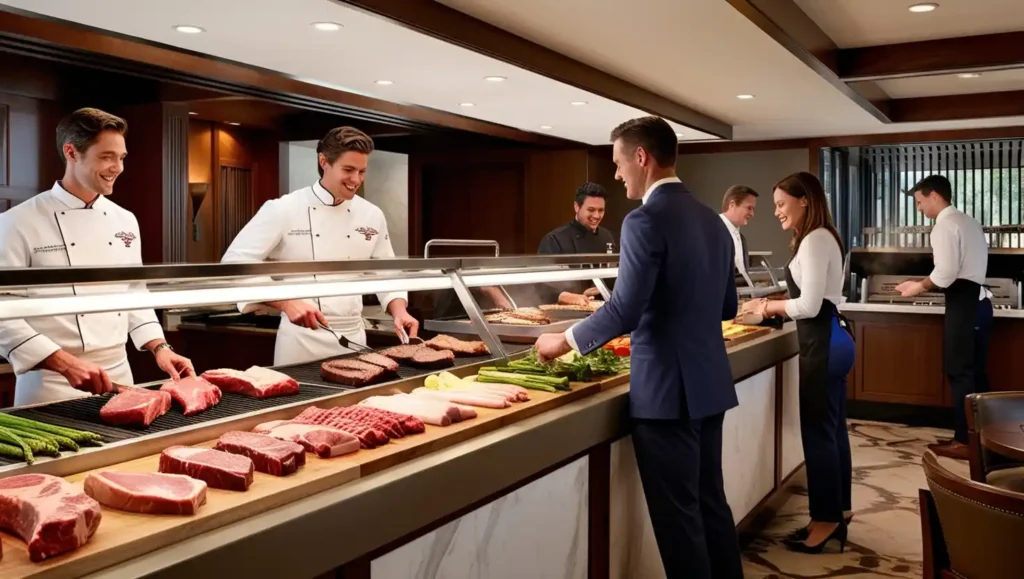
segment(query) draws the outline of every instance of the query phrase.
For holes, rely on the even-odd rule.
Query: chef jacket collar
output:
[[[581,223],[575,218],[573,218],[570,223],[578,232],[582,233],[597,236],[600,229],[600,225],[597,230],[591,230],[587,227]]]
[[[662,185],[670,183],[681,183],[681,180],[677,177],[668,177],[657,181],[651,185],[644,195],[642,199],[642,203],[646,203],[653,191]]]
[[[99,195],[89,203],[84,202],[83,200],[64,189],[60,182],[56,181],[52,189],[52,195],[59,201],[71,209],[78,209],[91,208],[103,201],[104,195]]]
[[[316,198],[323,204],[329,206],[339,206],[344,204],[348,201],[337,202],[335,198],[318,180],[311,188]]]

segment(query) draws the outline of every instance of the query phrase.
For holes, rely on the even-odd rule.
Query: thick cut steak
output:
[[[167,412],[171,406],[171,394],[165,391],[130,387],[124,387],[100,409],[100,417],[104,423],[117,426],[127,426],[131,425],[147,427],[157,418]]]
[[[397,373],[399,369],[399,364],[394,360],[384,355],[376,353],[365,353],[357,356],[357,359],[383,368],[390,373]]]
[[[457,356],[477,356],[489,354],[489,350],[483,341],[464,341],[444,334],[440,334],[424,343],[428,347],[437,350],[450,350]]]
[[[300,444],[309,452],[315,453],[319,458],[329,458],[351,453],[357,451],[361,446],[358,438],[353,435],[338,429],[325,426],[286,422],[274,425],[267,431],[267,435],[275,438]]]
[[[179,446],[172,446],[162,451],[159,462],[159,472],[186,475],[204,481],[212,488],[228,490],[245,491],[251,485],[254,475],[254,464],[250,458],[213,449]]]
[[[117,510],[147,514],[194,515],[206,501],[207,486],[205,482],[184,475],[159,473],[118,471],[104,471],[96,473],[90,473],[83,484],[85,493],[103,505]]]
[[[34,562],[39,562],[51,557],[74,550],[85,544],[96,531],[101,521],[101,509],[99,503],[63,479],[45,474],[23,474],[0,479],[0,527],[22,538],[27,543],[30,559]]]
[[[176,381],[169,382],[163,385],[160,390],[169,393],[175,402],[182,406],[184,415],[189,416],[206,410],[219,403],[222,396],[221,389],[201,377],[186,377]]]
[[[279,372],[257,366],[253,366],[244,371],[229,369],[217,369],[204,372],[202,377],[227,392],[236,393],[257,398],[265,398],[298,394],[300,385],[292,378]]]
[[[300,466],[305,465],[305,450],[301,445],[274,437],[251,432],[231,431],[221,435],[215,448],[228,453],[245,456],[252,460],[256,470],[276,476],[284,476],[296,472]]]
[[[455,354],[450,350],[436,350],[424,346],[414,354],[410,362],[411,365],[422,368],[433,369],[449,367],[454,364]]]
[[[385,369],[373,364],[354,359],[340,359],[324,362],[321,367],[321,376],[325,381],[351,386],[365,386],[381,378],[385,373]]]
[[[410,362],[416,353],[417,352],[424,348],[424,346],[417,344],[411,344],[405,345],[394,346],[381,351],[380,354],[399,362]]]

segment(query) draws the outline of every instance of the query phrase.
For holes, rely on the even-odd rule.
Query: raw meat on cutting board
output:
[[[147,514],[194,515],[206,501],[207,483],[184,475],[146,472],[110,471],[89,473],[84,483],[85,493],[107,507],[123,511]]]
[[[256,398],[265,398],[298,394],[300,385],[292,378],[280,372],[257,366],[253,366],[244,371],[229,369],[221,369],[209,370],[203,373],[202,377],[227,392],[236,393]]]
[[[119,392],[108,401],[100,410],[100,416],[102,421],[107,424],[117,426],[128,426],[132,425],[147,427],[157,418],[168,412],[171,406],[171,394],[165,391],[131,387],[122,387]]]
[[[330,458],[354,452],[360,449],[360,440],[353,435],[339,429],[325,426],[294,423],[287,421],[275,421],[281,424],[266,424],[271,427],[265,431],[267,435],[275,438],[300,444],[306,451],[314,453],[321,458]],[[257,429],[267,427],[261,424]]]
[[[246,491],[253,481],[254,473],[254,463],[250,458],[213,449],[181,446],[172,446],[162,452],[159,461],[159,472],[186,475],[206,482],[211,488],[240,491]]]
[[[77,549],[86,543],[96,531],[101,521],[101,509],[99,503],[62,478],[44,474],[23,474],[0,479],[0,527],[22,538],[27,543],[30,559],[34,562],[39,562],[51,557]]]
[[[222,451],[237,455],[246,456],[253,461],[255,469],[261,472],[277,476],[284,476],[296,472],[300,466],[305,465],[305,450],[300,444],[253,432],[231,431],[220,436],[215,448]]]
[[[159,390],[169,393],[175,402],[182,406],[184,415],[189,416],[206,410],[218,404],[222,397],[222,392],[218,387],[201,377],[189,377],[166,383]]]

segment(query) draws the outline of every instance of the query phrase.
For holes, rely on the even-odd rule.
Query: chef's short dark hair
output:
[[[756,191],[749,187],[741,185],[735,185],[728,188],[723,198],[722,207],[723,212],[727,211],[732,204],[740,205],[749,195],[756,198],[760,196]]]
[[[125,136],[127,130],[127,123],[125,119],[95,108],[81,108],[64,117],[57,125],[56,134],[56,141],[57,151],[61,161],[67,163],[63,151],[65,143],[71,143],[78,151],[83,153],[95,143],[102,132],[110,130],[115,131]]]
[[[593,197],[605,199],[607,196],[606,189],[598,183],[588,182],[582,185],[576,190],[575,197],[575,204],[582,206],[588,197]]]
[[[945,176],[934,174],[928,176],[921,180],[910,189],[907,194],[912,196],[917,192],[921,192],[925,197],[929,196],[933,193],[937,194],[948,203],[952,203],[952,188],[950,182]]]
[[[344,152],[353,151],[369,155],[374,149],[373,139],[365,133],[353,127],[343,126],[332,129],[318,142],[316,150],[319,158],[319,154],[323,154],[329,164],[333,164]],[[318,161],[317,166],[319,174],[323,177],[323,170]]]
[[[610,139],[613,143],[620,139],[634,151],[639,147],[643,147],[646,152],[653,157],[658,166],[662,168],[674,167],[676,161],[678,145],[678,138],[674,130],[665,120],[656,116],[647,116],[629,120],[619,125],[611,132]]]

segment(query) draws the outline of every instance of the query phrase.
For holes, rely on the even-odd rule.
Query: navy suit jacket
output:
[[[600,347],[613,338],[631,332],[631,361],[630,412],[635,419],[698,419],[719,414],[739,405],[722,334],[721,321],[735,318],[738,304],[734,273],[734,244],[726,227],[717,213],[694,198],[682,183],[666,183],[656,188],[643,206],[631,212],[624,220],[621,236],[619,273],[611,299],[589,318],[572,328],[574,341],[584,355]]]

